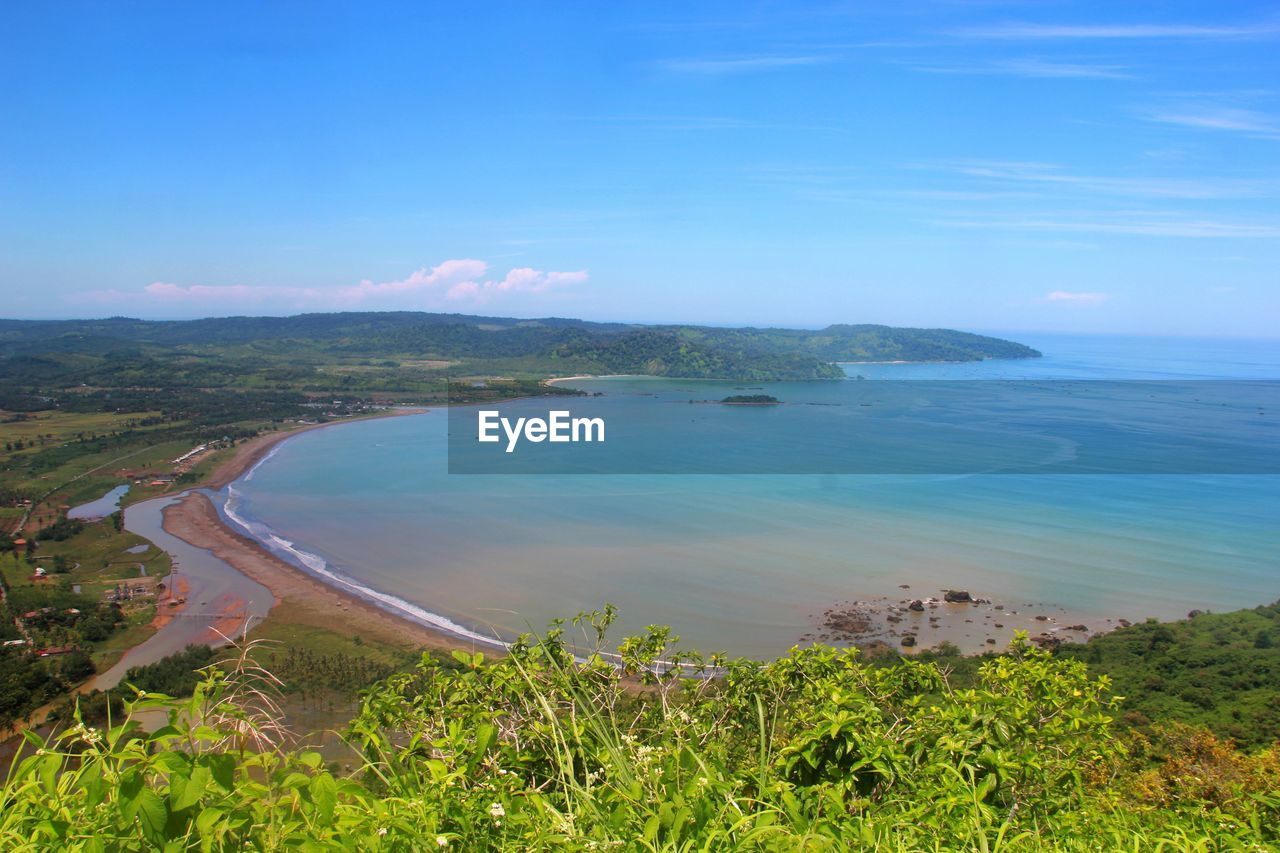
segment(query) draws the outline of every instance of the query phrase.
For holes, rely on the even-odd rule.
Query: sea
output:
[[[837,603],[932,595],[954,588],[1015,607],[1050,607],[1093,621],[1184,618],[1190,610],[1225,611],[1280,599],[1280,475],[1244,473],[1208,463],[1135,474],[1113,466],[1084,474],[965,471],[886,473],[798,468],[796,473],[733,473],[732,464],[646,472],[483,474],[450,473],[449,414],[437,408],[422,414],[345,424],[292,437],[219,495],[226,519],[299,567],[389,609],[479,643],[544,630],[552,620],[612,604],[619,607],[618,636],[655,624],[670,626],[686,647],[767,658],[811,638],[823,612]],[[1002,335],[1040,349],[1041,359],[948,364],[847,364],[845,382],[744,384],[629,377],[572,380],[565,384],[591,393],[590,404],[624,435],[627,417],[676,418],[693,434],[729,439],[698,444],[700,459],[739,452],[733,430],[753,430],[758,412],[713,405],[671,405],[741,394],[769,394],[785,402],[786,432],[811,458],[815,450],[802,436],[840,434],[841,394],[858,400],[887,380],[1077,383],[1206,383],[1206,388],[1280,380],[1280,341],[1012,333]],[[1244,443],[1276,450],[1279,411],[1250,401]],[[1031,406],[1018,414],[1024,426],[1050,415]],[[519,404],[546,409],[545,400]]]

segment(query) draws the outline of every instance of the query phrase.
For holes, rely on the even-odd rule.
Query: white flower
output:
[[[386,827],[382,827],[377,830],[377,836],[385,836],[388,831]]]
[[[438,835],[436,838],[436,842],[439,847],[444,847],[448,846],[449,842],[447,838],[443,835]]]
[[[505,816],[505,811],[503,807],[500,803],[494,802],[490,808],[490,815],[496,819]]]

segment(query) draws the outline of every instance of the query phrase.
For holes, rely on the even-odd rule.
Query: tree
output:
[[[73,684],[81,681],[95,673],[96,669],[89,654],[81,649],[77,649],[60,658],[59,671],[64,680]]]

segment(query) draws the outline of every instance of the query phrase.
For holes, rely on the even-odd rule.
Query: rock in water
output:
[[[944,600],[949,603],[968,603],[974,601],[971,595],[968,591],[962,590],[947,590],[944,595]]]

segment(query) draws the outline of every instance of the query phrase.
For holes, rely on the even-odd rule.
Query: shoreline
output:
[[[314,575],[275,554],[229,522],[207,496],[194,490],[164,510],[163,529],[192,546],[208,551],[239,574],[268,588],[275,600],[271,611],[285,603],[292,622],[368,636],[394,645],[447,650],[476,648],[475,640],[403,615]],[[1064,607],[980,600],[971,606],[937,605],[943,603],[926,596],[927,618],[905,606],[912,600],[883,595],[856,601],[830,602],[821,615],[810,613],[807,629],[798,630],[793,644],[826,643],[832,645],[887,646],[911,655],[945,641],[959,644],[966,655],[1005,649],[1014,629],[1026,630],[1039,641],[1082,640],[1113,629],[1126,620],[1083,619],[1077,629]],[[284,441],[302,432],[367,419],[361,418],[316,424],[252,439],[223,461],[199,488],[220,489],[242,477]],[[386,412],[372,417],[388,417],[424,412],[426,407]],[[906,633],[911,635],[912,647],[899,642]],[[564,377],[550,382],[599,377]],[[901,583],[902,596],[909,586]]]
[[[663,379],[668,378],[641,374],[613,374],[605,375],[584,374],[564,377],[554,377],[543,380],[543,384],[552,385],[559,383],[580,380],[619,379],[637,379],[641,378],[658,379]]]
[[[357,595],[323,581],[275,555],[257,541],[229,525],[208,497],[194,490],[164,510],[163,529],[192,546],[207,550],[234,570],[267,588],[275,599],[271,611],[286,603],[308,625],[372,636],[391,645],[423,647],[438,649],[469,649],[474,644],[466,639],[393,613]],[[430,407],[407,407],[359,418],[344,419],[258,436],[241,445],[231,457],[222,461],[197,488],[221,490],[253,469],[284,441],[308,431],[368,420],[425,413]]]
[[[424,413],[431,407],[415,406],[391,410],[372,415],[304,425],[300,427],[258,435],[237,447],[230,457],[221,461],[207,478],[193,487],[220,490],[245,474],[268,455],[275,446],[290,438],[310,431],[362,421]]]
[[[271,553],[255,540],[228,527],[207,495],[193,491],[164,510],[164,530],[193,546],[206,550],[238,572],[267,588],[275,600],[265,620],[270,621],[272,611],[285,604],[300,623],[375,639],[389,645],[448,650],[470,648],[473,644],[462,638],[392,613],[356,595],[324,582]]]

